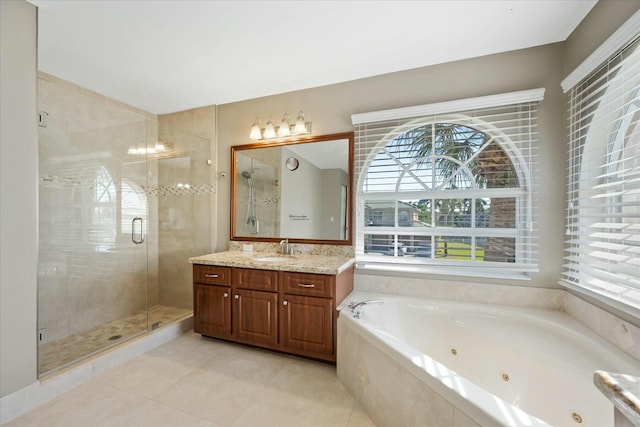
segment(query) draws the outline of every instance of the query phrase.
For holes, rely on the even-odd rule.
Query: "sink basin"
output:
[[[263,257],[259,257],[255,258],[256,261],[269,262],[282,262],[291,260],[291,258],[275,256],[265,256]]]

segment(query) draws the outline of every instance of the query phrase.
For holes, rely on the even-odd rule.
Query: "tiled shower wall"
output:
[[[211,146],[215,136],[215,105],[158,116],[158,139],[173,150],[171,156],[156,160],[158,171],[158,230],[159,248],[158,267],[159,299],[161,305],[192,309],[192,270],[188,258],[211,252],[211,202],[215,189],[212,183],[215,163],[211,153]]]

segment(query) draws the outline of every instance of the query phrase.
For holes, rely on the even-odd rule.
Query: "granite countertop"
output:
[[[336,275],[350,267],[355,262],[354,258],[331,256],[298,254],[294,255],[284,255],[262,252],[225,251],[217,253],[209,254],[190,258],[189,262],[193,264],[198,264],[222,266],[247,268],[323,274]],[[260,258],[266,258],[261,261]]]
[[[594,376],[594,383],[601,392],[613,402],[614,406],[636,426],[640,426],[640,377],[633,376],[602,371],[595,371]]]

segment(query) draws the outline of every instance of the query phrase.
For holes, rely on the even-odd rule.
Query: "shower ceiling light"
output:
[[[161,142],[157,142],[154,146],[148,146],[130,147],[127,152],[127,154],[132,155],[138,155],[159,154],[166,153],[172,151],[171,147]]]
[[[304,112],[300,111],[297,117],[295,124],[291,125],[289,122],[289,115],[285,113],[277,128],[276,128],[271,120],[267,122],[264,129],[261,129],[261,122],[259,118],[256,118],[251,127],[249,138],[253,140],[263,140],[272,139],[277,137],[282,138],[294,135],[303,135],[311,133],[311,122],[305,122],[304,116]]]

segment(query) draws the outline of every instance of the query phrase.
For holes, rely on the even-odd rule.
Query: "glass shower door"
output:
[[[149,206],[147,193],[147,119],[144,114],[68,83],[42,76],[39,80],[39,108],[46,119],[39,129],[39,243],[38,304],[39,374],[50,372],[118,344],[147,330],[147,245]]]

